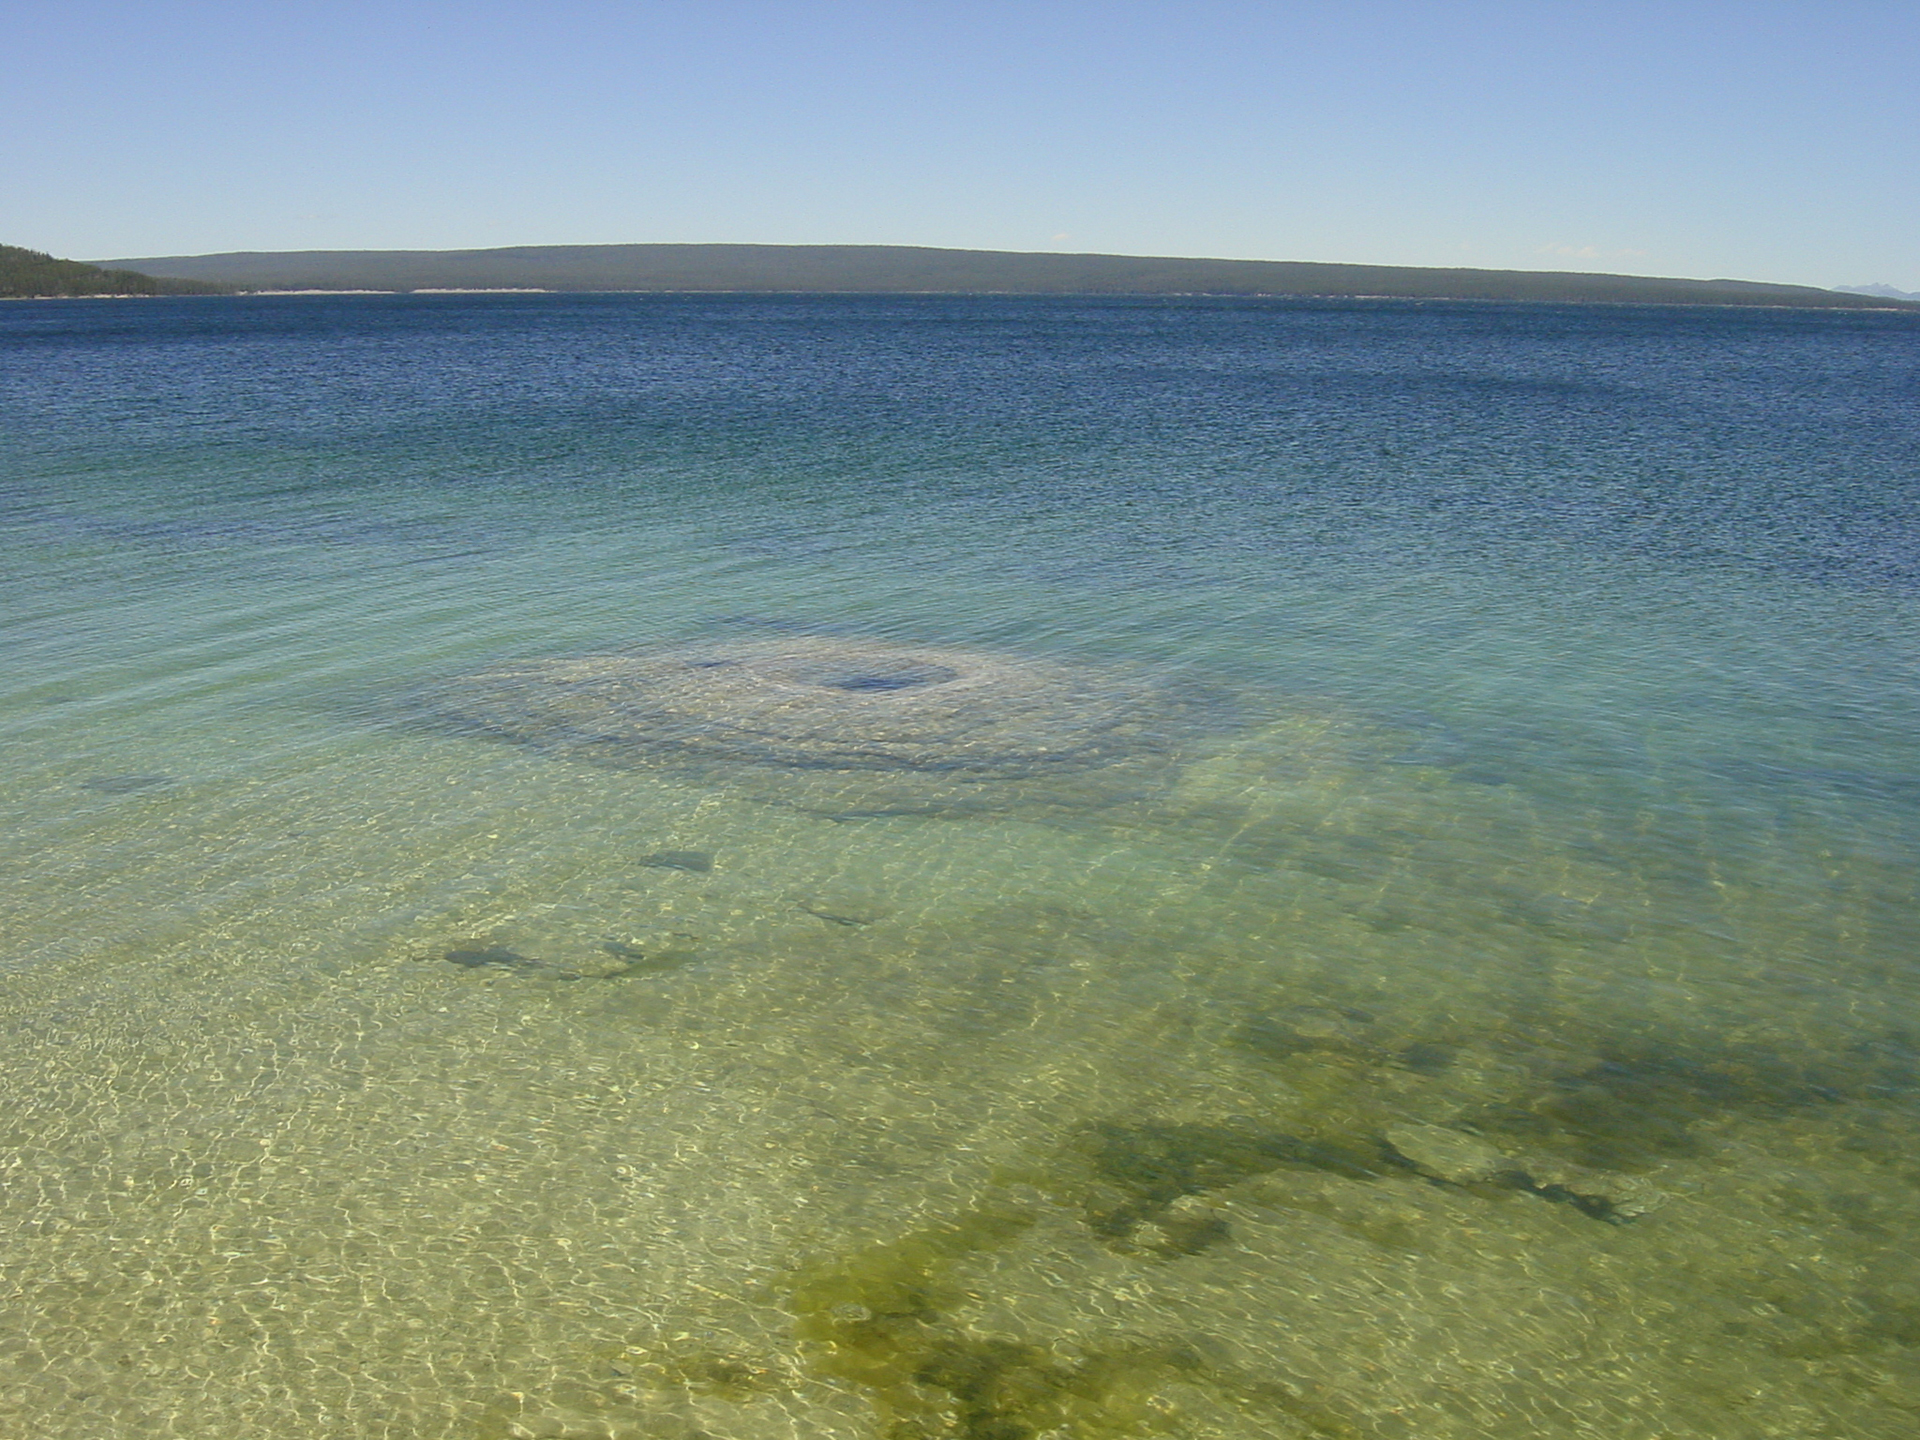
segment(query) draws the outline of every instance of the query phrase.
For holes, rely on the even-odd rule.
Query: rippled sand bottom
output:
[[[14,843],[26,884],[14,934],[32,962],[0,994],[12,1041],[0,1057],[0,1184],[15,1228],[0,1255],[0,1430],[43,1437],[278,1436],[1092,1440],[1096,1437],[1908,1437],[1920,1423],[1920,1138],[1890,923],[1909,882],[1873,836],[1825,815],[1740,816],[1703,793],[1661,817],[1634,814],[1577,769],[1500,774],[1402,759],[1411,738],[1357,717],[1301,710],[1210,748],[1167,789],[1100,809],[858,818],[435,734],[356,735],[224,778],[204,755],[147,758],[139,775],[40,774],[87,822],[85,844]]]

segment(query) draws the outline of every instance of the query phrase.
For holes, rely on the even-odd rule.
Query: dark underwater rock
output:
[[[1385,1138],[1396,1152],[1422,1173],[1458,1185],[1485,1182],[1517,1168],[1507,1156],[1484,1140],[1447,1127],[1417,1123],[1401,1123],[1386,1127]]]
[[[638,862],[642,867],[670,869],[699,874],[709,873],[713,867],[713,855],[709,852],[675,850],[651,853]]]
[[[795,901],[797,908],[810,915],[825,922],[842,927],[865,927],[884,917],[882,913],[871,908],[840,905],[830,909],[821,907],[806,901]]]
[[[465,948],[447,951],[442,958],[448,962],[472,970],[495,969],[520,973],[544,972],[560,980],[579,980],[581,975],[530,957],[525,956],[505,947],[494,946],[482,948]]]
[[[504,947],[473,948],[447,951],[443,957],[446,961],[469,969],[494,968],[512,970],[542,969],[542,962],[521,955]]]
[[[130,774],[92,777],[81,782],[81,788],[111,795],[126,794],[173,783],[172,777],[165,775],[148,775]]]
[[[1181,1203],[1285,1167],[1316,1171],[1356,1180],[1375,1180],[1392,1168],[1387,1152],[1377,1144],[1354,1145],[1231,1124],[1147,1124],[1137,1125],[1097,1124],[1083,1137],[1082,1148],[1097,1182],[1086,1207],[1088,1224],[1108,1241],[1143,1245],[1167,1253],[1191,1254],[1227,1238],[1228,1229],[1209,1208]],[[1154,1227],[1142,1237],[1143,1226]]]
[[[645,952],[639,947],[619,941],[607,941],[600,947],[608,954],[623,963],[616,969],[598,974],[593,978],[604,979],[618,979],[660,974],[683,968],[696,962],[700,957],[693,951],[678,949],[654,953]]]

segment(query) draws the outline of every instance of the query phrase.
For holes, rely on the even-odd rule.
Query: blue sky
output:
[[[316,3],[68,0],[55,6],[12,1],[0,30],[0,240],[87,259],[245,249],[412,248],[648,241],[896,244],[1626,272],[1920,288],[1920,2],[1726,3],[1238,3],[785,0]]]

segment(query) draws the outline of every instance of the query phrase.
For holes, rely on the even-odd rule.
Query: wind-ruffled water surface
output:
[[[1907,1437],[1920,1417],[1920,1011],[1914,857],[1920,833],[1920,322],[1880,313],[1193,299],[566,296],[307,297],[17,303],[0,310],[0,724],[8,911],[0,960],[0,1430],[38,1435],[1100,1439],[1107,1437]],[[970,788],[965,806],[859,804],[832,767],[618,763],[448,720],[439,696],[562,660],[785,644],[965,656],[1022,672],[1121,676],[1209,702],[1141,768]]]

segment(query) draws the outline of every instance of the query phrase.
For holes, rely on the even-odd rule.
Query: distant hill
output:
[[[819,293],[1184,294],[1411,298],[1904,309],[1902,301],[1813,288],[1731,280],[1668,279],[1598,274],[1423,268],[1289,262],[954,250],[912,247],[646,244],[522,247],[484,250],[255,252],[105,261],[158,276],[215,282],[249,290],[323,290],[536,289],[564,291]]]
[[[115,295],[155,295],[228,293],[233,287],[196,278],[160,278],[126,269],[106,269],[82,262],[55,258],[45,253],[0,244],[0,298],[52,298]]]
[[[1875,283],[1866,285],[1834,287],[1838,293],[1908,301],[1920,301],[1920,292],[1912,292],[1902,291],[1884,283]]]

